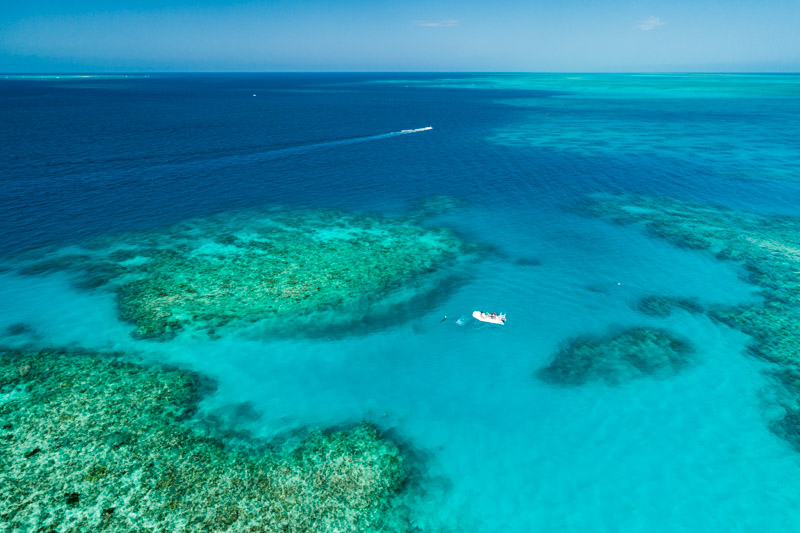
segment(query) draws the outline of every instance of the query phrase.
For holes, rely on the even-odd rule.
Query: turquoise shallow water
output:
[[[760,363],[741,355],[745,336],[712,324],[707,318],[681,314],[667,320],[645,319],[629,307],[634,297],[648,291],[700,297],[709,302],[732,303],[757,298],[729,267],[627,231],[601,243],[597,233],[609,230],[598,223],[548,228],[561,238],[537,243],[542,266],[522,268],[490,260],[460,292],[411,323],[368,336],[334,341],[176,341],[167,345],[130,340],[128,326],[117,321],[110,296],[75,293],[58,275],[43,280],[2,278],[2,301],[16,303],[12,319],[33,325],[42,343],[128,350],[204,372],[220,380],[219,392],[207,401],[207,410],[225,412],[228,405],[245,401],[264,415],[258,419],[232,421],[268,437],[301,425],[329,426],[366,417],[394,431],[424,456],[432,477],[431,511],[459,524],[476,522],[489,530],[521,531],[525,529],[663,531],[725,527],[740,531],[792,528],[797,524],[795,480],[799,470],[795,455],[766,428]],[[616,388],[594,383],[574,388],[555,387],[533,379],[533,372],[545,363],[564,338],[589,331],[602,331],[610,325],[657,325],[679,332],[698,345],[699,363],[674,379],[636,381]],[[503,308],[511,318],[502,330],[472,323],[466,316],[472,307]],[[474,211],[469,218],[492,220],[498,213]],[[520,244],[502,239],[509,251]],[[565,246],[565,232],[577,241]],[[487,231],[480,223],[473,231]]]
[[[216,340],[185,335],[166,342],[132,339],[132,325],[119,320],[113,293],[105,289],[77,290],[64,273],[28,276],[0,271],[0,328],[23,322],[34,332],[4,336],[6,346],[67,346],[117,350],[203,372],[218,381],[218,391],[203,401],[203,411],[221,416],[229,425],[268,439],[304,426],[337,426],[365,419],[374,422],[418,458],[426,494],[421,522],[441,522],[460,531],[792,531],[800,528],[800,455],[768,428],[777,411],[766,363],[746,354],[747,336],[700,315],[681,311],[662,319],[636,311],[636,301],[650,294],[694,298],[704,306],[758,303],[758,288],[742,279],[743,269],[698,251],[678,248],[636,229],[580,215],[585,194],[628,192],[675,196],[768,213],[796,214],[796,137],[800,95],[796,77],[701,77],[658,79],[651,86],[637,78],[463,77],[449,82],[431,78],[408,80],[237,80],[224,91],[287,82],[293,91],[312,87],[321,91],[292,102],[303,118],[283,133],[309,149],[265,160],[263,145],[224,165],[203,155],[169,170],[157,186],[136,176],[159,180],[163,167],[152,168],[134,155],[144,148],[131,141],[129,161],[106,163],[80,160],[78,145],[101,141],[90,136],[67,144],[69,163],[48,152],[51,168],[27,174],[24,155],[18,155],[4,202],[18,207],[5,241],[9,265],[25,245],[55,247],[118,230],[160,229],[172,221],[255,206],[332,207],[397,216],[418,214],[418,199],[442,193],[458,200],[458,206],[425,221],[454,229],[467,241],[485,246],[479,261],[460,267],[461,283],[421,303],[417,316],[353,335],[274,338],[232,333]],[[662,328],[694,345],[693,362],[674,376],[632,380],[613,386],[600,381],[559,386],[534,377],[570,337],[640,326]],[[431,132],[335,145],[341,138],[319,129],[350,131],[352,139],[406,128],[383,126],[406,115],[411,127],[435,126]],[[117,91],[146,92],[136,104],[193,116],[179,104],[163,104],[177,90],[163,85],[155,95],[146,88],[105,87],[112,99]],[[480,324],[469,317],[474,309],[505,311],[509,320],[503,328]],[[85,174],[79,193],[50,199],[39,189],[64,187]],[[545,128],[531,121],[543,111],[563,108],[570,114]],[[221,132],[245,119],[234,106],[234,120],[211,124]],[[233,404],[250,404],[260,416],[237,416]],[[15,130],[16,142],[25,147],[36,134]],[[171,80],[200,102],[203,92]],[[370,120],[365,110],[384,106],[383,113]],[[336,93],[345,84],[361,99]],[[339,108],[315,116],[325,102]],[[34,114],[43,97],[20,113]],[[175,206],[170,213],[161,208],[172,198]]]

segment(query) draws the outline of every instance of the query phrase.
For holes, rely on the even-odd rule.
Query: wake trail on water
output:
[[[347,145],[361,143],[393,137],[432,130],[432,126],[404,130],[380,134],[327,141],[324,141],[297,146],[272,150],[246,155],[227,156],[219,159],[230,159],[245,162],[252,160],[268,159],[294,153],[300,153],[321,148]]]
[[[432,125],[423,128],[408,129],[380,134],[340,139],[328,140],[288,147],[271,149],[242,154],[217,155],[213,154],[198,155],[184,159],[177,156],[175,160],[147,161],[130,162],[133,166],[118,170],[111,168],[98,171],[80,174],[81,179],[90,180],[98,176],[108,177],[108,175],[134,173],[139,176],[142,170],[146,170],[151,180],[163,177],[159,172],[167,174],[183,173],[197,170],[211,171],[230,166],[258,163],[327,148],[363,143],[432,130]],[[64,175],[77,174],[80,168],[80,164],[75,164],[76,170],[72,172],[63,172]]]
[[[253,164],[294,155],[298,155],[317,150],[374,141],[404,135],[433,130],[433,126],[421,127],[423,128],[409,129],[374,135],[324,141],[283,148],[274,149],[246,154],[229,155],[203,159],[198,161],[176,162],[175,166],[185,169],[196,165],[206,169],[213,167],[218,168],[230,165]]]

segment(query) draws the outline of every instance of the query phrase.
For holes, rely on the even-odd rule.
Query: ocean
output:
[[[793,423],[800,386],[775,376],[794,371],[800,355],[790,347],[776,356],[763,325],[726,318],[729,310],[753,310],[791,336],[800,321],[792,272],[800,271],[800,153],[800,75],[410,74],[248,74],[0,76],[0,213],[0,344],[10,352],[52,349],[115,355],[194,372],[214,383],[199,401],[197,417],[248,442],[277,442],[309,429],[344,428],[366,421],[400,446],[408,465],[413,527],[424,531],[691,532],[783,532],[800,530],[800,432]],[[169,308],[171,319],[152,325],[155,304],[174,284],[226,286],[245,274],[221,274],[232,262],[261,261],[256,245],[277,257],[299,257],[288,284],[325,295],[329,283],[338,287],[334,300],[281,292],[291,302],[264,315],[263,299],[234,293],[224,321],[211,304]],[[63,525],[79,515],[38,512],[22,523],[23,506],[10,495],[0,516],[11,530],[59,516]],[[471,317],[475,310],[507,313],[504,326],[483,323]],[[0,407],[15,405],[14,389],[0,387]],[[162,283],[140,293],[134,276]],[[18,448],[0,459],[20,462],[29,448]],[[192,265],[208,256],[217,261],[198,274]],[[341,269],[359,270],[345,286]],[[235,314],[242,297],[252,311]],[[236,245],[239,260],[226,259]]]

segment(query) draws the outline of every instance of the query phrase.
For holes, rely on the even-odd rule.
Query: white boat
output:
[[[474,311],[472,315],[474,318],[480,321],[500,325],[504,325],[506,318],[505,313],[487,313],[479,311]]]
[[[415,129],[411,129],[401,130],[400,132],[401,134],[405,134],[419,132],[428,131],[433,129],[433,127],[429,126],[427,127],[419,128]]]

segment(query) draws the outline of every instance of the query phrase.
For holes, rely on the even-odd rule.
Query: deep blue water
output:
[[[272,206],[338,208],[350,211],[405,215],[419,199],[441,194],[462,200],[464,207],[438,221],[502,253],[487,260],[455,294],[445,295],[417,322],[354,338],[282,341],[182,340],[161,344],[131,340],[128,325],[117,321],[111,294],[73,290],[59,275],[27,278],[0,275],[0,326],[21,322],[34,325],[42,343],[132,350],[201,370],[221,382],[210,408],[246,400],[264,414],[254,430],[266,436],[302,425],[334,425],[367,417],[429,456],[430,474],[442,484],[428,503],[445,521],[479,524],[491,531],[800,531],[800,457],[766,428],[759,363],[743,355],[746,337],[693,314],[658,320],[635,313],[630,303],[649,292],[696,297],[707,303],[739,303],[758,298],[732,265],[649,238],[636,231],[579,216],[576,209],[587,194],[627,192],[678,197],[754,211],[800,216],[800,76],[703,77],[547,76],[306,74],[242,75],[153,75],[146,77],[0,79],[0,254],[7,258],[26,249],[69,244],[120,231],[157,229],[178,221],[231,210]],[[566,338],[618,325],[664,326],[694,340],[703,364],[671,380],[647,380],[615,388],[597,384],[565,389],[548,386],[531,377]],[[439,322],[440,316],[466,316],[477,307],[508,311],[509,323],[502,331]],[[507,258],[537,258],[540,267],[520,266]],[[431,126],[430,131],[386,135]]]
[[[12,217],[3,223],[2,248],[3,252],[115,230],[154,226],[215,211],[277,203],[343,206],[358,209],[373,203],[394,203],[431,194],[447,194],[482,203],[557,205],[586,192],[627,190],[734,202],[745,197],[757,208],[790,211],[800,198],[797,184],[723,179],[710,173],[706,162],[654,159],[652,154],[570,154],[522,149],[485,142],[498,129],[517,126],[527,111],[502,103],[512,98],[545,108],[568,91],[490,88],[470,90],[369,83],[376,75],[265,75],[159,76],[138,79],[0,80],[3,182],[0,207]],[[641,105],[627,106],[628,118],[645,128],[659,128],[653,117],[668,116],[670,121],[688,121],[694,113],[706,113],[709,100],[729,114],[742,113],[741,98],[690,98],[689,109],[676,117],[674,99],[648,99]],[[432,125],[435,132],[360,144],[324,146],[327,142],[368,136]],[[769,119],[788,123],[799,114],[797,98],[780,98]],[[576,110],[578,121],[604,120],[609,101],[595,100],[590,107]],[[271,152],[323,143],[318,149],[280,154]],[[724,112],[708,117],[727,127]],[[414,76],[415,82],[432,77]]]

